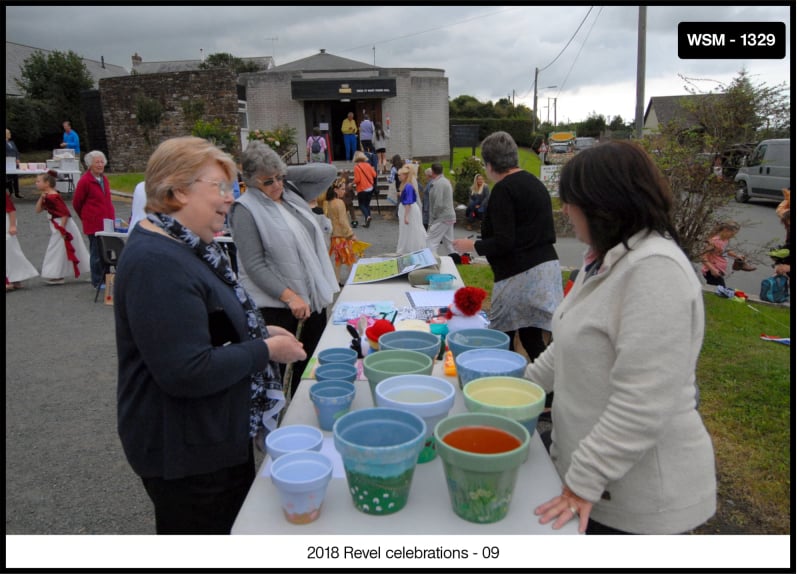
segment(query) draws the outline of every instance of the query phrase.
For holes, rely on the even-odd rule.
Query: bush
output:
[[[291,151],[295,145],[296,129],[286,125],[278,127],[271,131],[265,130],[254,130],[249,133],[248,140],[260,140],[269,146],[283,157],[286,153]]]
[[[234,151],[236,142],[235,135],[222,124],[221,120],[217,118],[213,122],[209,122],[202,120],[197,120],[194,125],[192,131],[192,135],[206,139],[221,149],[228,151],[230,153]]]

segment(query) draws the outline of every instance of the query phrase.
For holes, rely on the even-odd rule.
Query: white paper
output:
[[[453,302],[454,298],[455,290],[418,290],[406,292],[408,299],[415,308],[420,307],[447,307]]]

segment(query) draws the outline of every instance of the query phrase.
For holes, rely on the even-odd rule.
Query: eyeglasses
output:
[[[198,178],[194,181],[200,181],[215,184],[221,197],[233,195],[234,190],[233,183],[222,180],[213,180]]]
[[[286,176],[284,175],[277,175],[273,177],[262,181],[261,183],[262,185],[267,187],[271,186],[277,182],[282,182],[286,181]]]

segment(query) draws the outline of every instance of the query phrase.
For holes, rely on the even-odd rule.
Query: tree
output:
[[[14,128],[14,133],[21,135],[28,131],[39,134],[48,139],[60,140],[63,120],[69,120],[78,133],[85,132],[80,105],[81,91],[93,88],[93,78],[80,57],[72,51],[64,52],[55,51],[46,54],[36,51],[22,64],[18,85],[22,89],[26,103],[7,111],[7,121]],[[16,117],[10,112],[14,109],[24,113],[22,117]],[[32,118],[29,110],[36,110],[37,114]],[[28,123],[20,125],[22,120]]]
[[[579,123],[576,130],[577,136],[584,137],[598,137],[603,134],[607,126],[605,118],[603,115],[593,112],[587,119]]]
[[[660,126],[660,133],[642,141],[666,177],[674,198],[674,222],[687,255],[696,262],[706,247],[706,239],[717,222],[719,209],[729,203],[734,194],[734,185],[731,181],[715,176],[712,171],[712,160],[735,143],[758,140],[789,132],[790,116],[785,84],[768,88],[763,84],[754,87],[743,70],[730,84],[721,86],[717,91],[703,94],[693,86],[686,89],[695,96],[714,96],[687,99],[683,104],[696,120],[696,126],[690,129],[678,121]]]
[[[222,67],[231,69],[237,74],[252,72],[258,72],[261,68],[257,63],[252,61],[245,61],[228,53],[215,53],[208,56],[205,61],[200,64],[200,69],[209,69]]]
[[[616,115],[611,121],[608,125],[608,129],[612,131],[618,131],[626,129],[625,123],[623,119],[620,115]]]

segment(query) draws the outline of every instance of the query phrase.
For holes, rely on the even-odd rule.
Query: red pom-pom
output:
[[[466,316],[472,316],[479,312],[483,302],[487,295],[487,293],[483,288],[467,286],[459,289],[455,292],[454,299],[455,306]]]
[[[377,319],[371,326],[366,329],[365,334],[371,341],[377,342],[381,335],[385,333],[395,331],[395,326],[390,321],[383,319]]]

